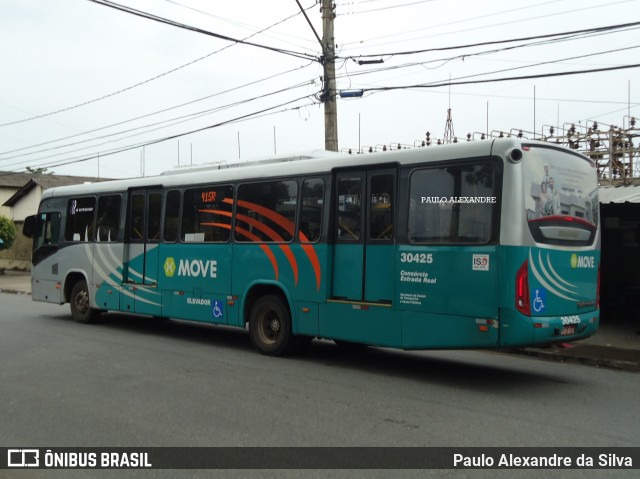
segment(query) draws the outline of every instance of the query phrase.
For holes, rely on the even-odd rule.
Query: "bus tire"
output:
[[[268,295],[260,298],[255,302],[251,309],[249,324],[249,332],[252,344],[261,354],[273,356],[283,355],[291,351],[294,345],[294,337],[292,333],[291,318],[287,305],[280,297],[273,295]]]
[[[89,291],[85,280],[81,280],[76,282],[71,291],[70,304],[71,313],[74,320],[79,323],[90,323],[95,321],[99,317],[99,312],[90,306],[90,300]]]

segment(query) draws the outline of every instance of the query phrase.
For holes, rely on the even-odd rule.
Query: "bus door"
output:
[[[161,311],[161,295],[157,288],[158,278],[158,263],[162,199],[162,191],[158,188],[130,190],[126,232],[125,261],[123,269],[124,295],[124,309],[143,314],[159,315]]]
[[[334,207],[335,238],[333,264],[333,285],[332,296],[336,299],[384,303],[391,303],[393,296],[394,257],[396,176],[397,170],[394,166],[374,169],[353,171],[341,171],[336,173]]]

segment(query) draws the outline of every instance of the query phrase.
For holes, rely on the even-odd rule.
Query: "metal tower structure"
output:
[[[443,143],[457,143],[457,138],[455,137],[453,125],[451,112],[451,108],[447,108],[447,117],[443,139]]]

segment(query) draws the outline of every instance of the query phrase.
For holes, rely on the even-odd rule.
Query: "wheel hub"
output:
[[[89,306],[88,295],[87,293],[83,291],[79,294],[78,295],[76,299],[76,306],[79,312],[83,313],[83,314],[87,312]]]
[[[270,320],[269,327],[270,331],[275,335],[280,331],[280,323],[279,318],[273,318]]]

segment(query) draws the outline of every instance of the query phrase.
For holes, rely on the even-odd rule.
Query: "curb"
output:
[[[640,372],[640,362],[636,361],[630,361],[625,359],[619,358],[600,356],[592,356],[586,355],[574,350],[571,354],[556,350],[546,350],[534,348],[524,348],[516,350],[516,352],[525,355],[537,357],[544,359],[570,363],[574,363],[597,367],[619,370],[630,372]],[[625,356],[628,350],[621,350],[614,348],[605,348],[615,354],[617,352]]]
[[[13,289],[0,288],[0,293],[14,294],[18,294],[18,295],[22,294],[27,295],[31,295],[31,292],[27,292]]]

